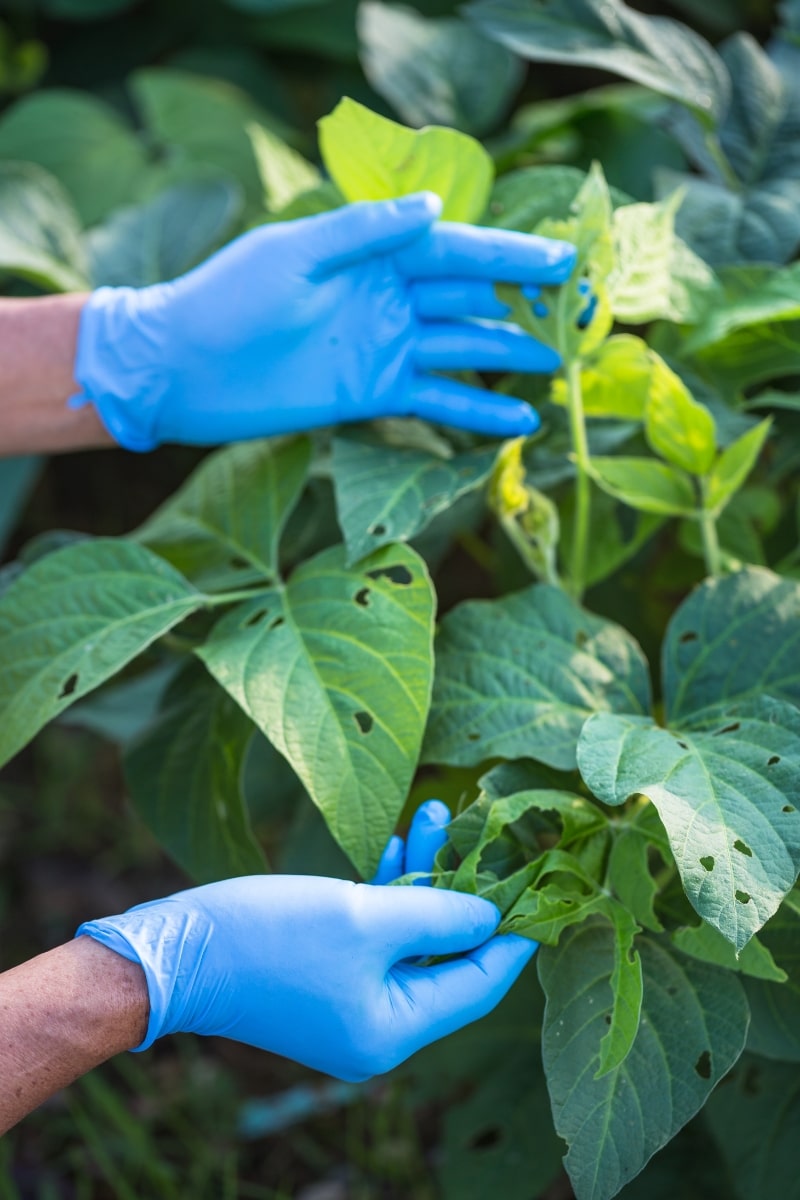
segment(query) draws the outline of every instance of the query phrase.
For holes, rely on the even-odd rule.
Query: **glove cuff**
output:
[[[167,1034],[188,1031],[182,997],[192,995],[192,987],[197,968],[202,959],[208,932],[183,906],[166,902],[142,905],[119,916],[83,923],[74,936],[89,936],[129,961],[139,963],[145,975],[150,1003],[148,1026],[144,1040],[132,1051],[138,1053],[149,1049],[157,1039]]]
[[[157,431],[159,415],[169,386],[164,362],[163,313],[165,306],[164,285],[141,289],[103,287],[92,293],[81,314],[74,373],[82,391],[68,400],[71,408],[93,403],[104,426],[118,444],[129,450],[144,452],[154,449],[159,443]]]

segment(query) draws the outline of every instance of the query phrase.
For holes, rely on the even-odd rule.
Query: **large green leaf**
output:
[[[318,169],[274,133],[260,124],[250,123],[247,127],[262,184],[264,205],[269,212],[279,212],[309,191],[317,191],[322,185],[322,177]]]
[[[773,268],[760,266],[730,268],[720,273],[722,288],[714,305],[710,308],[701,322],[688,333],[682,345],[682,352],[691,354],[719,344],[736,332],[771,321],[792,321],[800,319],[800,263],[781,268]]]
[[[38,164],[54,174],[71,197],[84,224],[93,224],[138,195],[148,165],[144,145],[111,108],[87,93],[62,89],[52,89],[36,93],[17,102],[0,120],[0,159],[16,159]]]
[[[384,3],[380,0],[367,0],[359,6],[358,28],[364,72],[375,90],[389,101],[407,124],[418,127],[434,124],[451,126],[479,135],[491,129],[501,119],[522,79],[521,63],[513,54],[455,17],[427,18],[405,5]]]
[[[698,504],[691,478],[685,472],[652,458],[616,457],[597,456],[591,460],[590,471],[593,479],[606,493],[632,507],[644,512],[664,516],[676,515],[690,516],[696,511]]]
[[[416,132],[383,117],[345,96],[331,114],[319,121],[320,147],[325,164],[333,180],[347,200],[382,200],[424,190],[436,192],[444,202],[443,217],[449,220],[470,222],[478,220],[486,207],[494,173],[491,159],[479,143],[470,137],[451,129],[435,126]]]
[[[234,183],[219,179],[196,180],[176,184],[143,203],[117,210],[110,218],[90,231],[86,240],[93,285],[142,287],[150,284],[173,279],[195,265],[212,250],[217,248],[231,231],[241,208],[241,198],[238,187]]]
[[[683,382],[662,360],[655,357],[645,421],[645,434],[652,449],[669,463],[693,475],[702,476],[709,471],[716,456],[716,429],[713,417],[705,406],[696,402]]]
[[[430,699],[432,668],[433,591],[424,563],[410,548],[397,545],[379,550],[355,568],[346,568],[343,547],[332,547],[299,566],[286,585],[237,608],[219,623],[199,653],[211,671],[289,761],[325,817],[332,832],[365,877],[371,876],[399,815],[416,766]]]
[[[755,567],[721,579],[711,579],[695,590],[677,611],[669,625],[663,649],[663,682],[670,723],[680,724],[707,708],[732,706],[765,693],[800,707],[800,584]]]
[[[752,1015],[748,1037],[748,1048],[759,1055],[778,1060],[800,1063],[800,893],[793,891],[759,935],[760,940],[789,977],[785,982],[749,979],[744,982]]]
[[[137,810],[159,843],[198,884],[266,870],[265,858],[252,833],[240,786],[243,759],[253,732],[253,724],[244,712],[198,663],[193,663],[172,682],[151,725],[128,750],[125,759],[125,777]]]
[[[565,1163],[578,1200],[610,1200],[702,1106],[716,1083],[726,1074],[744,1047],[748,1016],[746,1003],[740,983],[733,973],[675,954],[667,944],[648,937],[637,939],[643,974],[642,1018],[631,1050],[619,1067],[597,1078],[600,1050],[613,1004],[611,982],[615,961],[614,934],[606,924],[593,919],[567,932],[556,947],[543,947],[538,956],[539,974],[547,999],[542,1039],[542,1052],[557,1132],[570,1146]]]
[[[713,1136],[728,1166],[733,1193],[738,1200],[758,1200],[774,1196],[786,1200],[800,1200],[800,1174],[797,1169],[800,1120],[800,1072],[795,1064],[774,1063],[747,1054],[709,1100],[706,1114]]]
[[[557,5],[541,0],[473,0],[462,11],[480,30],[528,59],[595,68],[615,73],[692,107],[702,122],[710,124],[727,108],[731,82],[722,62],[709,44],[692,30],[668,18],[647,16],[630,8],[620,0],[561,0]]]
[[[80,238],[80,227],[68,197],[55,178],[45,170],[31,163],[0,162],[0,273],[14,275],[52,291],[84,290],[89,286],[87,264]]]
[[[285,524],[296,504],[305,483],[311,452],[310,444],[304,437],[288,441],[270,440],[244,442],[221,449],[204,460],[188,480],[135,534],[136,538],[171,563],[194,582],[213,590],[277,577],[278,545]]]
[[[424,761],[468,766],[492,757],[532,757],[560,769],[574,769],[577,737],[584,720],[594,711],[646,712],[649,700],[647,665],[637,643],[619,626],[591,615],[554,586],[538,585],[495,601],[467,601],[444,618],[436,642],[437,666],[433,702],[423,753]]]
[[[572,166],[538,166],[518,168],[499,177],[492,190],[487,211],[483,218],[485,224],[533,234],[543,220],[560,218],[569,211],[585,180],[585,173]]]
[[[100,539],[73,544],[34,563],[0,598],[0,660],[4,665],[0,686],[0,762],[6,762],[58,713],[118,671],[157,638],[204,604],[205,598],[168,564],[142,547],[123,541]]]
[[[426,527],[435,516],[449,508],[461,496],[487,482],[497,454],[496,449],[467,453],[447,459],[426,452],[365,443],[337,437],[333,443],[332,466],[338,516],[345,538],[350,564],[389,542],[409,540]]]
[[[648,719],[599,712],[586,722],[577,748],[578,765],[588,786],[598,798],[612,805],[624,803],[631,795],[644,794],[654,803],[665,826],[686,893],[698,913],[741,951],[753,934],[774,914],[800,872],[800,713],[790,704],[764,697],[701,723],[670,730],[659,728]]]

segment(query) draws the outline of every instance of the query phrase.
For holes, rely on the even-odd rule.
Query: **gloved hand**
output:
[[[491,937],[500,917],[494,905],[476,897],[429,887],[388,887],[315,877],[265,875],[240,878],[196,888],[135,908],[122,915],[83,924],[79,930],[144,968],[152,1009],[142,1051],[164,1034],[179,1032],[223,1036],[280,1054],[342,1079],[357,1081],[388,1070],[423,1046],[490,1012],[510,987],[534,951],[536,944],[513,935]],[[390,841],[378,877],[385,878],[397,869],[429,870],[443,835],[443,804],[422,805],[412,825],[405,854],[400,839]],[[434,967],[407,961],[412,957],[464,954]]]
[[[241,237],[177,281],[144,288],[99,288],[88,300],[81,317],[74,375],[82,390],[70,404],[93,403],[110,434],[127,449],[145,451],[165,442],[209,444],[297,431],[343,422],[411,415],[496,436],[530,434],[539,424],[529,405],[432,374],[455,369],[548,372],[558,368],[559,357],[514,326],[499,324],[509,311],[494,295],[494,281],[531,285],[563,283],[574,267],[575,249],[567,243],[506,231],[436,221],[442,202],[430,192],[391,201],[356,203],[323,215],[262,226]]]

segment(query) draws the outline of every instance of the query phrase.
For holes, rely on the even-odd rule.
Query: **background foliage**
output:
[[[793,1157],[800,1114],[799,635],[800,118],[798,5],[678,0],[658,12],[593,0],[476,0],[466,5],[290,0],[5,0],[0,28],[0,271],[7,294],[170,279],[249,226],[430,186],[442,193],[448,217],[571,238],[581,254],[572,284],[531,304],[504,290],[518,322],[560,350],[566,366],[556,380],[484,380],[538,404],[543,433],[502,447],[409,420],[234,447],[207,456],[168,447],[145,460],[117,452],[58,461],[0,460],[0,534],[7,547],[0,602],[0,844],[4,966],[69,936],[80,921],[206,878],[269,869],[368,876],[391,829],[434,793],[458,812],[436,881],[492,896],[511,927],[543,942],[537,964],[493,1016],[365,1087],[339,1086],[229,1046],[160,1045],[147,1065],[120,1060],[50,1103],[0,1147],[0,1196],[408,1196],[611,1197],[800,1195]],[[287,688],[285,662],[300,663],[301,687]],[[346,637],[360,645],[346,660],[329,651]],[[308,728],[324,732],[324,753],[308,751]]]

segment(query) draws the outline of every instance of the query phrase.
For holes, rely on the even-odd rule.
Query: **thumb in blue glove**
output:
[[[280,1054],[340,1078],[355,1082],[388,1070],[425,1045],[490,1012],[514,982],[536,946],[515,936],[491,937],[500,918],[496,907],[480,898],[428,887],[390,887],[314,877],[252,876],[208,885],[140,906],[122,915],[81,925],[76,936],[87,935],[144,968],[150,1000],[149,1025],[141,1051],[167,1033],[186,1032],[227,1037]],[[411,828],[402,863],[396,847],[394,865],[429,870],[442,836],[441,807],[423,806]],[[409,959],[461,955],[439,965],[423,966]]]

